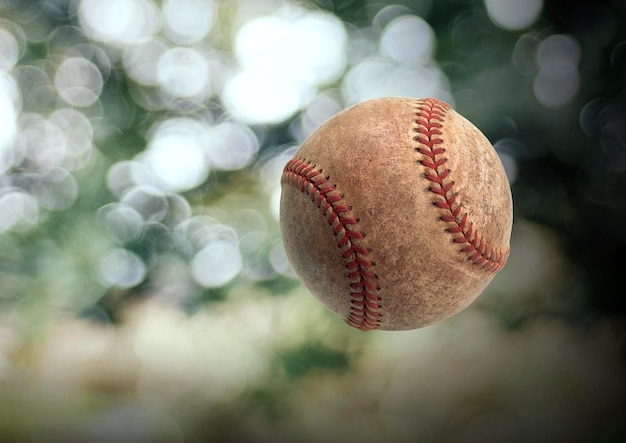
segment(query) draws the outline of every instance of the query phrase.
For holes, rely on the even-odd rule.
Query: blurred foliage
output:
[[[626,4],[625,0],[585,1],[372,0],[262,1],[192,1],[0,0],[0,441],[51,441],[130,441],[135,442],[230,441],[617,441],[626,437],[623,419],[626,302],[622,275],[626,217]],[[426,95],[444,98],[485,133],[501,155],[512,185],[515,220],[510,263],[469,311],[425,330],[396,335],[352,331],[321,308],[302,288],[287,265],[280,243],[276,204],[279,170],[298,144],[324,119],[354,102],[376,95]],[[540,12],[518,28],[502,24],[521,17],[535,4]]]

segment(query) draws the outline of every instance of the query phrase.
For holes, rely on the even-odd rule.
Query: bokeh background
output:
[[[626,1],[508,0],[318,0],[314,1],[276,0],[0,0],[0,442],[321,442],[552,442],[623,441],[626,436],[626,350],[624,262],[626,243]],[[393,95],[441,98],[473,122],[492,140],[505,166],[513,190],[515,219],[510,262],[473,306],[448,321],[415,331],[363,333],[344,326],[301,287],[286,261],[278,229],[279,176],[285,162],[311,131],[338,111],[363,99]]]

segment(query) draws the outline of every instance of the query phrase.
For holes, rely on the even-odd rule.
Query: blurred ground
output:
[[[477,0],[411,1],[319,0],[315,2],[194,0],[0,0],[0,442],[146,442],[324,441],[363,442],[551,442],[622,441],[626,438],[625,405],[626,307],[622,274],[626,216],[626,5],[624,1]],[[284,257],[278,227],[279,176],[284,164],[307,135],[329,116],[360,100],[389,95],[441,98],[478,126],[493,142],[505,166],[513,191],[515,218],[510,261],[485,292],[468,310],[442,323],[416,331],[363,333],[349,328],[322,308],[299,284]]]

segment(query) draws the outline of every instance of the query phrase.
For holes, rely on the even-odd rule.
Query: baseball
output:
[[[369,100],[355,105],[333,116],[311,134],[284,168],[281,179],[280,224],[286,254],[297,276],[312,295],[351,326],[361,330],[407,330],[423,327],[457,314],[476,299],[507,261],[512,223],[512,200],[510,188],[502,163],[489,141],[475,126],[445,103],[436,99],[419,99],[394,97]]]

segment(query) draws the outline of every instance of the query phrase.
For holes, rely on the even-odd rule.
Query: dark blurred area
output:
[[[626,223],[626,1],[478,0],[318,0],[314,1],[192,0],[0,0],[0,440],[14,443],[63,441],[174,442],[252,441],[435,442],[617,442],[626,440],[626,290],[623,282]],[[284,255],[278,225],[279,172],[298,146],[324,119],[361,100],[389,95],[442,98],[482,130],[497,149],[511,183],[515,214],[510,262],[475,303],[464,312],[437,325],[405,333],[362,333],[349,328],[322,308],[299,284]]]

